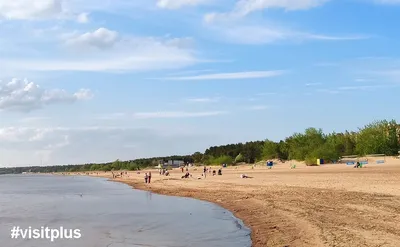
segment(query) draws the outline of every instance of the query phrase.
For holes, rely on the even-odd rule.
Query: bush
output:
[[[222,155],[224,156],[221,156],[212,160],[211,163],[214,164],[219,164],[217,165],[226,164],[232,164],[233,162],[233,161],[232,157],[226,155]]]
[[[239,163],[244,162],[244,156],[243,155],[239,153],[239,155],[237,155],[234,161],[235,163]]]

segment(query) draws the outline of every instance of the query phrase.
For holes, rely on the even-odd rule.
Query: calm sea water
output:
[[[21,175],[17,176],[0,176],[0,236],[1,246],[14,247],[45,247],[49,246],[64,247],[120,247],[129,246],[186,247],[242,247],[251,246],[250,231],[237,219],[229,212],[213,204],[192,199],[164,196],[136,190],[126,185],[107,181],[103,179],[82,177],[46,176],[36,176]],[[56,228],[62,226],[66,229],[80,229],[82,235],[81,239],[56,240],[52,243],[48,240],[26,239],[11,239],[10,231],[13,226],[39,228],[43,227]]]

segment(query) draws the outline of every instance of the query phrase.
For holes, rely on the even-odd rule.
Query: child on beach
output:
[[[146,184],[148,181],[148,174],[146,172],[144,178]]]
[[[148,177],[148,183],[152,182],[151,181],[151,172],[149,172]]]

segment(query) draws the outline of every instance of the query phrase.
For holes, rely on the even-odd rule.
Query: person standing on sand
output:
[[[205,165],[203,170],[204,178],[206,178],[206,175],[207,169]]]
[[[148,183],[152,182],[151,181],[151,172],[149,172],[148,177]]]
[[[146,184],[148,181],[148,174],[146,172],[144,178]]]

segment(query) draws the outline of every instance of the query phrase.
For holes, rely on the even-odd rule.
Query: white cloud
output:
[[[399,86],[397,85],[366,85],[364,86],[343,86],[338,88],[338,90],[346,91],[353,90],[357,91],[364,90],[373,90],[387,88],[391,88]]]
[[[207,2],[210,0],[159,0],[157,1],[157,5],[159,8],[172,9],[177,9],[188,6],[194,6],[202,4]]]
[[[234,12],[240,15],[246,15],[252,12],[270,8],[281,8],[288,11],[293,10],[305,10],[319,6],[329,1],[330,0],[241,0],[237,2],[235,7]]]
[[[268,92],[264,93],[259,93],[255,95],[257,96],[264,96],[277,95],[277,93],[275,92]]]
[[[239,0],[231,12],[223,13],[209,13],[204,16],[204,20],[208,28],[218,40],[229,43],[244,44],[266,44],[278,42],[300,42],[313,40],[326,41],[341,41],[367,39],[371,37],[367,35],[358,35],[339,34],[331,35],[305,31],[295,29],[290,27],[286,24],[282,25],[273,22],[251,18],[248,14],[255,11],[272,8],[281,8],[287,10],[304,10],[318,6],[330,0]]]
[[[305,86],[309,87],[314,86],[318,86],[322,84],[320,83],[306,83]]]
[[[104,28],[100,28],[94,32],[79,34],[74,33],[66,35],[62,35],[61,38],[68,46],[66,47],[77,49],[78,53],[71,49],[71,52],[65,53],[65,49],[59,50],[54,47],[50,46],[48,50],[48,56],[35,56],[35,58],[17,58],[0,59],[0,67],[6,71],[21,72],[40,71],[44,72],[49,71],[80,71],[103,72],[121,72],[142,71],[168,69],[178,69],[193,65],[200,62],[205,61],[198,58],[199,54],[190,45],[191,39],[186,37],[181,38],[132,37],[120,35],[116,32]]]
[[[25,20],[46,19],[59,17],[63,12],[63,4],[61,0],[7,0],[0,0],[0,18],[8,19]]]
[[[160,78],[163,80],[226,80],[243,79],[247,79],[266,78],[279,76],[284,74],[286,72],[284,71],[246,71],[244,72],[224,73],[212,74],[208,74],[189,76],[176,77],[172,77]]]
[[[89,21],[89,14],[87,13],[82,13],[78,15],[77,18],[77,22],[80,23],[88,23]]]
[[[188,102],[201,103],[210,103],[217,102],[221,99],[219,98],[190,98],[186,99]]]
[[[327,41],[338,41],[353,40],[368,39],[370,36],[360,35],[345,35],[341,36],[329,35],[315,34],[313,33],[296,31],[289,28],[280,27],[276,25],[254,25],[230,24],[224,23],[221,25],[214,25],[209,29],[214,32],[216,37],[229,43],[247,44],[251,44],[255,45],[260,44],[265,44],[279,42],[298,42],[314,40]]]
[[[69,45],[75,47],[84,49],[91,48],[103,49],[107,49],[112,47],[118,42],[119,36],[118,32],[110,30],[106,28],[99,28],[93,32],[89,32],[79,35],[75,35],[71,37],[70,37],[65,41],[67,45]]]
[[[136,113],[134,114],[134,118],[141,119],[147,119],[166,118],[187,118],[204,117],[217,116],[226,114],[229,112],[221,111],[200,112],[188,112],[175,111],[171,112],[148,112]]]
[[[235,5],[232,11],[224,13],[220,13],[214,12],[212,13],[208,13],[204,16],[204,20],[208,23],[216,21],[227,21],[237,19],[244,17],[253,12],[273,8],[279,8],[287,11],[306,10],[319,6],[331,0],[239,0]]]
[[[92,93],[87,89],[82,89],[73,94],[70,94],[64,90],[58,89],[53,89],[49,90],[43,89],[36,83],[26,80],[14,79],[7,83],[0,83],[0,110],[21,111],[30,111],[41,108],[48,105],[60,103],[70,103],[79,100],[89,99],[93,97]]]
[[[205,133],[193,134],[187,133],[183,130],[177,131],[157,129],[141,128],[122,128],[112,127],[95,126],[91,127],[70,128],[64,127],[41,128],[21,127],[12,127],[0,128],[0,163],[3,165],[40,165],[43,158],[43,165],[52,164],[78,164],[96,162],[103,162],[112,161],[117,159],[126,160],[142,157],[152,157],[165,155],[182,154],[186,154],[203,150],[208,146],[211,135],[203,134]],[[214,140],[219,138],[214,135]],[[181,143],[185,143],[184,147]]]

